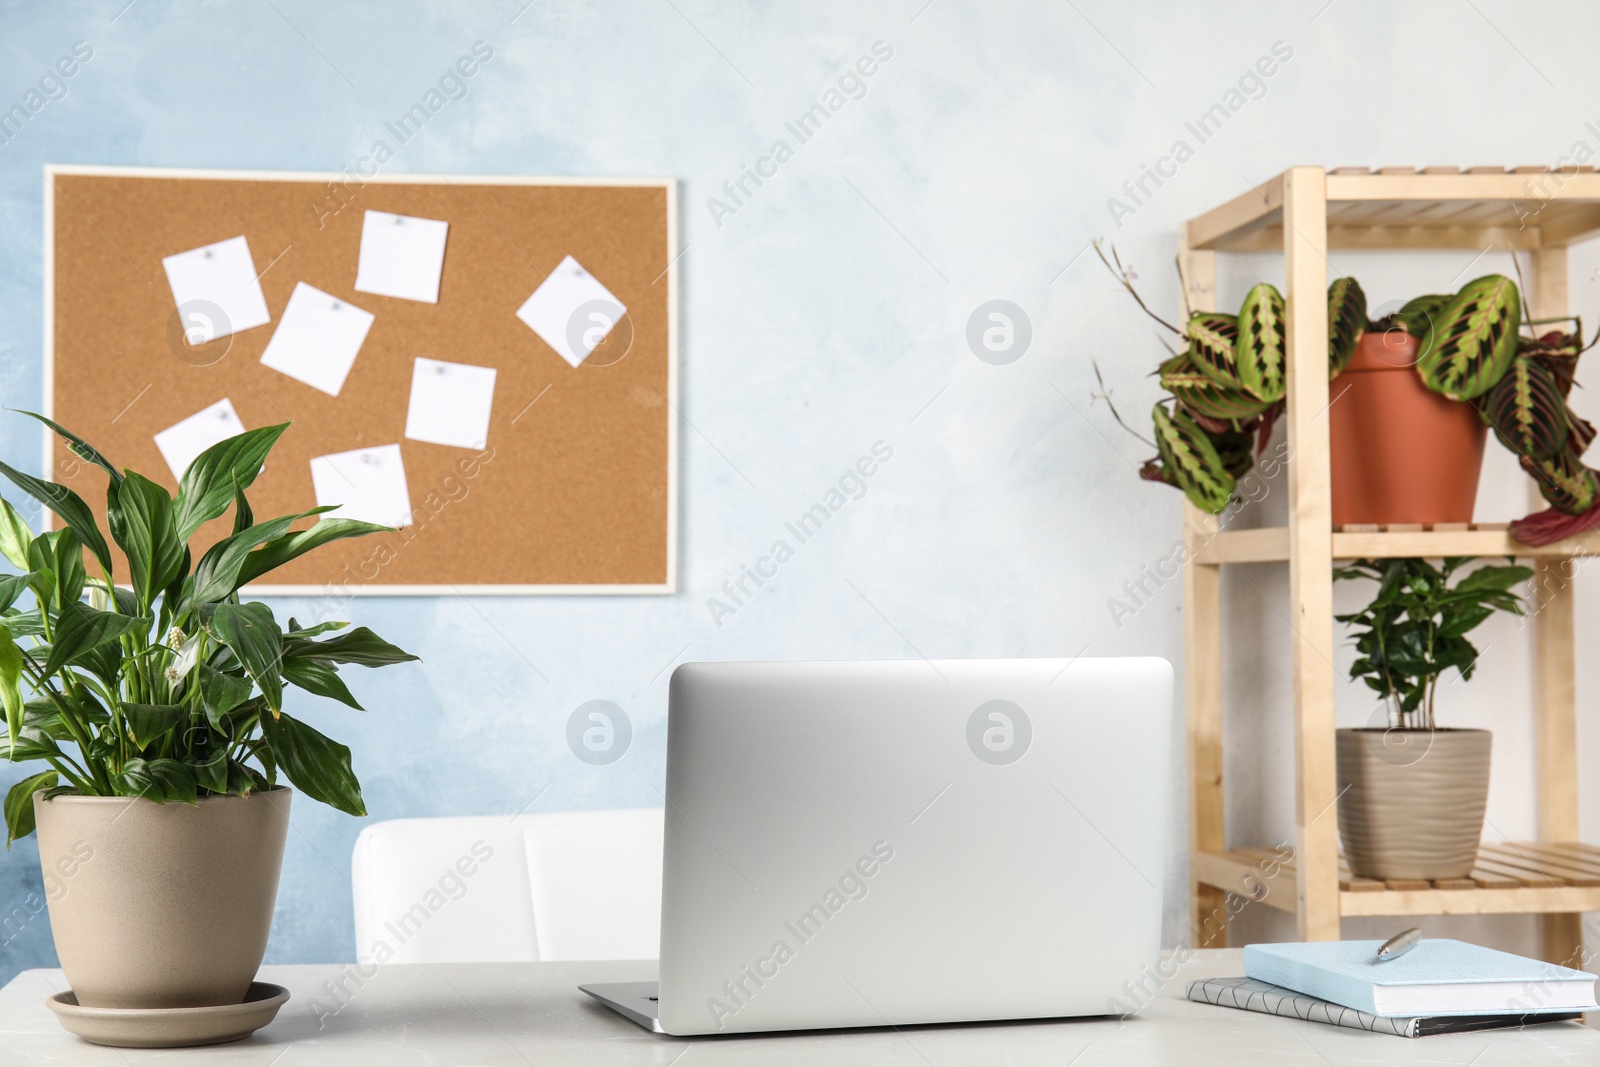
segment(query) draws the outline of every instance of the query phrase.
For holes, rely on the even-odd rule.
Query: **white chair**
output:
[[[487,817],[408,819],[380,822],[363,829],[353,851],[353,878],[357,956],[362,961],[410,963],[656,959],[659,951],[663,823],[662,808]]]

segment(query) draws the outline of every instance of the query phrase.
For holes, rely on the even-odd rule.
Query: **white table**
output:
[[[1134,1018],[817,1032],[790,1035],[679,1039],[650,1034],[578,993],[577,983],[653,979],[655,963],[572,963],[388,966],[359,984],[354,969],[328,965],[266,967],[261,978],[287,987],[293,995],[272,1025],[239,1044],[187,1050],[117,1050],[89,1045],[61,1031],[42,1001],[64,984],[60,971],[25,971],[0,991],[0,1063],[77,1065],[188,1064],[293,1067],[314,1064],[383,1067],[497,1065],[637,1064],[670,1067],[884,1064],[938,1067],[1005,1064],[1098,1067],[1313,1064],[1319,1067],[1382,1063],[1498,1066],[1600,1063],[1600,1033],[1572,1022],[1509,1032],[1439,1036],[1410,1040],[1187,1002],[1182,993],[1190,978],[1242,974],[1238,950],[1217,950],[1200,953]],[[314,1001],[333,1012],[320,1019]],[[342,979],[348,995],[334,989]]]

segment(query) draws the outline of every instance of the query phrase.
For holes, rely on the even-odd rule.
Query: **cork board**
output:
[[[209,172],[54,166],[46,169],[46,413],[94,444],[114,462],[177,488],[154,435],[227,397],[246,429],[292,421],[248,495],[257,520],[316,507],[309,462],[315,457],[378,446],[401,446],[413,523],[395,533],[333,543],[278,570],[255,592],[295,594],[570,593],[669,593],[675,590],[677,409],[675,183],[669,179],[380,176],[358,183],[347,174]],[[272,322],[191,347],[162,259],[244,234]],[[338,396],[329,395],[259,362],[297,282],[304,282],[376,316]],[[376,295],[354,289],[366,210],[446,220],[449,228],[437,304]],[[628,309],[600,348],[574,368],[516,316],[518,307],[569,254]],[[482,451],[406,439],[414,360],[420,357],[496,368],[486,447]],[[104,517],[104,476],[47,434],[52,479],[70,485]],[[201,549],[228,532],[227,516],[196,535]]]

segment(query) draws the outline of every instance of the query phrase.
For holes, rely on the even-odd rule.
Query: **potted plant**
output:
[[[1332,520],[1335,524],[1470,522],[1487,428],[1517,457],[1552,507],[1512,524],[1512,536],[1529,545],[1547,544],[1600,524],[1600,478],[1581,461],[1596,432],[1566,404],[1584,346],[1580,320],[1527,320],[1516,283],[1500,274],[1469,281],[1457,293],[1418,296],[1392,315],[1369,322],[1364,293],[1355,278],[1337,278],[1328,290],[1330,409]],[[1249,290],[1237,313],[1190,311],[1182,329],[1154,314],[1135,290],[1133,273],[1095,244],[1102,260],[1143,311],[1177,339],[1156,371],[1165,395],[1152,411],[1155,456],[1140,469],[1142,478],[1178,487],[1201,510],[1220,515],[1233,501],[1238,480],[1253,467],[1283,410],[1286,385],[1287,322],[1284,300],[1276,288],[1264,282]],[[1574,331],[1535,333],[1541,322],[1572,322]]]
[[[1474,866],[1480,841],[1489,781],[1491,734],[1487,730],[1439,728],[1435,715],[1441,677],[1453,668],[1464,682],[1473,676],[1479,652],[1465,636],[1497,611],[1524,614],[1523,601],[1511,589],[1532,576],[1530,567],[1492,564],[1464,571],[1471,558],[1446,558],[1437,566],[1424,559],[1361,560],[1335,570],[1335,579],[1370,579],[1379,583],[1375,597],[1362,611],[1335,617],[1354,630],[1357,657],[1349,674],[1382,696],[1388,711],[1388,727],[1337,729],[1338,817],[1345,856],[1354,875],[1379,879],[1463,878]]]
[[[245,495],[286,424],[246,432],[205,450],[183,474],[176,496],[136,472],[120,471],[92,446],[50,420],[34,415],[62,436],[77,457],[106,471],[108,528],[126,559],[126,572],[113,572],[113,554],[87,503],[71,490],[0,464],[0,472],[56,514],[64,528],[35,536],[12,506],[0,499],[0,552],[20,573],[0,578],[0,699],[5,707],[5,758],[48,765],[11,788],[3,803],[9,842],[38,830],[40,859],[48,876],[71,871],[69,891],[49,900],[52,930],[63,969],[80,1005],[90,1008],[181,1008],[241,1003],[263,956],[272,917],[292,793],[283,783],[351,815],[366,813],[348,749],[282,710],[285,684],[360,708],[337,672],[342,663],[373,667],[416,659],[363,627],[340,633],[342,621],[281,628],[267,604],[240,602],[239,587],[326,543],[387,528],[328,516],[299,531],[294,526],[331,508],[257,522]],[[232,509],[231,528],[204,552],[190,538]]]

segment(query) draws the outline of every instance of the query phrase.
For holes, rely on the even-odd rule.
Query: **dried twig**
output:
[[[1151,448],[1159,451],[1158,446],[1152,441],[1135,431],[1120,415],[1115,406],[1096,360],[1090,359],[1100,391],[1092,395],[1096,399],[1103,399],[1118,425]]]
[[[1175,334],[1183,337],[1183,332],[1152,311],[1145,303],[1131,283],[1127,269],[1121,264],[1114,247],[1112,247],[1112,260],[1108,260],[1102,247],[1100,240],[1096,239],[1092,244],[1101,261],[1133,298],[1139,307],[1151,318]]]

